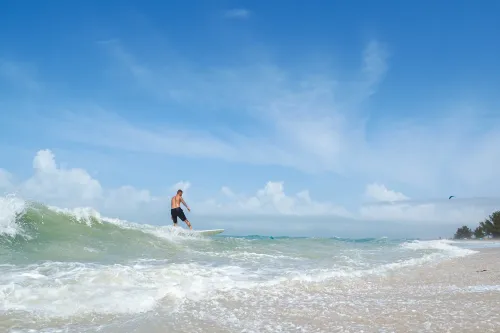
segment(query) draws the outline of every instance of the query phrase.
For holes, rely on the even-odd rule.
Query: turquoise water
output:
[[[31,204],[15,198],[0,198],[0,330],[15,332],[43,331],[48,332],[131,332],[249,332],[278,331],[278,326],[288,331],[308,331],[291,313],[311,304],[320,311],[332,303],[332,291],[348,287],[357,279],[374,282],[388,274],[396,274],[407,267],[422,266],[473,253],[460,244],[445,240],[426,241],[379,238],[354,239],[266,237],[255,235],[240,238],[226,235],[204,237],[194,234],[179,234],[171,227],[152,226],[105,218],[91,209],[67,211],[38,204]],[[263,311],[276,308],[277,316],[260,315],[267,319],[262,321],[252,315]]]

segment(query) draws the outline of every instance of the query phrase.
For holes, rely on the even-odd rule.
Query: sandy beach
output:
[[[379,295],[370,302],[370,293],[364,294],[366,304],[374,304],[370,311],[377,310],[369,316],[373,319],[373,323],[363,327],[364,332],[500,332],[500,248],[478,249],[476,253],[469,256],[451,259],[441,263],[406,270],[403,274],[393,274],[379,280],[375,293]],[[392,299],[383,306],[376,306],[380,298]],[[357,331],[346,327],[340,332],[353,332]]]

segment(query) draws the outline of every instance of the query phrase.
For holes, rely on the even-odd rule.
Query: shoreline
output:
[[[477,243],[486,242],[496,242],[500,243],[500,238],[493,238],[475,239],[455,239],[451,238],[447,240],[451,240],[455,242],[479,242]]]
[[[290,290],[294,292],[283,294],[270,287],[265,288],[269,302],[260,303],[258,293],[255,294],[255,302],[259,303],[258,313],[245,299],[231,297],[231,291],[219,304],[225,313],[234,315],[239,321],[248,323],[250,327],[244,324],[234,325],[234,330],[229,328],[209,330],[205,332],[234,332],[244,330],[251,332],[263,331],[312,332],[332,333],[337,332],[437,332],[451,332],[455,333],[486,332],[497,333],[500,326],[500,314],[496,309],[500,308],[500,268],[498,264],[500,256],[500,248],[474,249],[475,253],[431,263],[394,270],[383,275],[361,276],[341,281],[337,279],[307,284],[300,282],[290,283]],[[252,327],[254,323],[265,322],[269,323],[264,331],[260,326]],[[161,333],[161,330],[151,331],[148,323],[141,332]],[[286,309],[287,304],[298,304],[297,309]],[[280,330],[276,329],[272,323],[280,322]],[[190,311],[200,310],[195,305]],[[190,330],[178,330],[186,333]]]
[[[416,332],[497,332],[500,323],[500,289],[500,247],[488,247],[487,241],[453,241],[452,247],[445,244],[444,250],[422,255],[430,257],[432,261],[415,259],[410,265],[399,265],[409,261],[404,259],[393,261],[392,268],[381,273],[373,272],[366,274],[343,275],[316,281],[286,279],[277,285],[262,285],[257,288],[226,288],[216,291],[210,296],[197,297],[195,293],[180,303],[173,303],[169,294],[159,299],[153,310],[142,313],[108,314],[45,318],[31,316],[28,321],[24,311],[9,311],[0,315],[0,331],[12,332],[27,332],[31,329],[52,332],[60,330],[87,333],[95,332],[97,328],[106,333],[134,332],[141,333],[162,333],[166,332],[187,333],[197,332],[216,333],[251,332],[300,332],[304,333],[367,332]],[[127,294],[132,291],[127,287],[114,292]],[[102,286],[106,286],[109,274],[101,279]],[[456,251],[457,247],[474,251],[467,254],[463,250]],[[452,258],[446,256],[453,253],[464,255]],[[188,292],[181,285],[177,292]],[[221,272],[216,281],[226,274]],[[482,243],[477,249],[473,243]]]

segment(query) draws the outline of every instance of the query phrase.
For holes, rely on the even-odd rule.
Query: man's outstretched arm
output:
[[[181,200],[181,201],[188,210],[189,212],[190,210],[190,209],[182,197]]]

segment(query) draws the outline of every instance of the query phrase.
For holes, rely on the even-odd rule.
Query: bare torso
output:
[[[171,207],[172,209],[180,207],[181,201],[181,197],[178,195],[174,195],[176,196],[172,197],[171,202]]]

